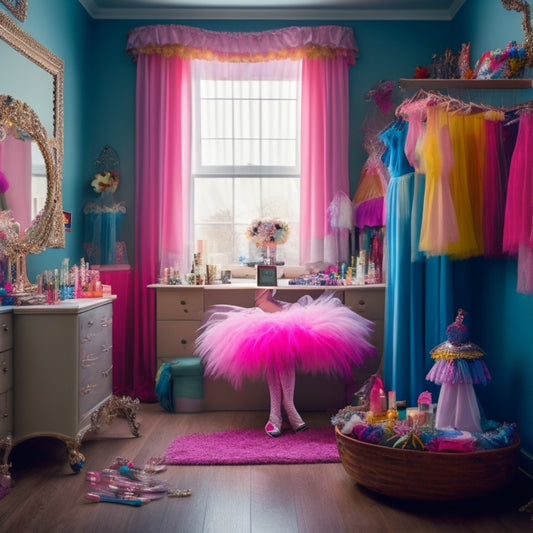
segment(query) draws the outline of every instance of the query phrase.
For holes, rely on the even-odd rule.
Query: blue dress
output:
[[[417,250],[424,194],[424,176],[416,173],[406,157],[404,148],[409,126],[408,122],[398,121],[382,132],[379,136],[386,146],[382,159],[388,168],[390,176],[386,197],[387,225],[386,229],[387,251],[387,278],[385,324],[384,377],[386,389],[396,391],[396,398],[409,400],[410,405],[416,405],[417,396],[426,388],[425,377],[431,365],[429,350],[438,343],[441,332],[449,321],[447,310],[454,308],[451,299],[451,273],[447,259],[443,257],[434,257],[427,259]]]

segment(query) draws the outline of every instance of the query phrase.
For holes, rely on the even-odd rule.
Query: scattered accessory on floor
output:
[[[152,457],[147,462],[148,469],[137,468],[134,462],[118,455],[109,468],[99,471],[88,471],[85,478],[91,487],[86,495],[87,500],[93,502],[100,502],[121,503],[134,506],[139,506],[152,500],[162,498],[168,495],[169,497],[188,496],[192,494],[191,489],[178,489],[159,479],[154,474],[153,468],[157,467],[157,473],[166,468],[161,457]]]
[[[158,456],[149,458],[144,467],[145,472],[153,473],[157,473],[166,470],[166,466],[164,463],[164,457]]]
[[[113,503],[124,504],[132,506],[140,506],[150,501],[150,498],[133,498],[135,499],[127,498],[116,498],[99,494],[92,492],[86,493],[86,499],[90,502],[94,503],[103,502]]]
[[[165,461],[167,465],[226,465],[249,464],[292,464],[335,463],[340,461],[332,426],[331,427],[312,428],[296,433],[291,432],[283,433],[278,438],[268,438],[262,429],[235,429],[210,433],[198,433],[179,436],[168,446]]]
[[[190,489],[172,489],[168,491],[168,497],[175,497],[180,498],[187,497],[192,495],[192,490]]]

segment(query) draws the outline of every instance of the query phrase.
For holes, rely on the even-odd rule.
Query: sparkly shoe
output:
[[[281,435],[281,431],[278,426],[277,426],[269,420],[265,427],[265,430],[267,434],[271,437],[278,437]]]

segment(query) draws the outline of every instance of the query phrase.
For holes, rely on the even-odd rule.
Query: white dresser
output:
[[[11,309],[0,309],[0,441],[13,432],[13,411],[12,407],[13,395],[13,333]]]
[[[138,428],[135,422],[136,403],[128,398],[117,398],[112,395],[112,344],[113,298],[94,298],[89,299],[67,300],[55,305],[20,306],[12,309],[15,351],[13,379],[13,445],[23,440],[37,436],[51,436],[63,440],[67,447],[70,465],[76,472],[83,466],[84,458],[80,451],[81,442],[86,431],[98,429],[101,420],[108,422],[117,414],[123,414],[127,419],[133,434],[138,437]]]
[[[154,290],[156,302],[156,346],[157,368],[164,362],[179,357],[189,357],[194,355],[195,339],[205,311],[214,304],[227,304],[253,308],[256,284],[249,281],[242,283],[196,286],[152,284],[148,287]],[[340,300],[356,312],[372,321],[375,325],[373,341],[381,357],[383,351],[385,295],[385,285],[347,286],[324,287],[320,286],[301,286],[284,284],[276,287],[275,298],[293,303],[307,293],[315,297],[326,291],[333,291]],[[346,405],[357,388],[376,371],[380,361],[379,357],[366,362],[364,366],[354,370],[354,380],[351,384],[323,376],[297,375],[295,401],[301,410],[337,409]],[[225,380],[204,377],[204,410],[259,410],[268,409],[269,403],[268,389],[265,383],[245,381],[241,389],[237,391]]]

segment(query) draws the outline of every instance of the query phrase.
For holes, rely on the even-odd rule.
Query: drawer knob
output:
[[[4,365],[2,368],[2,372],[5,374],[9,373],[8,372],[8,370],[7,366]]]
[[[185,339],[181,339],[181,344],[183,345],[187,344],[187,340]]]
[[[182,305],[186,305],[186,301],[185,300],[181,300],[180,303]]]
[[[2,323],[2,327],[4,332],[8,332],[9,330],[9,329],[8,325],[4,323],[3,325]]]
[[[2,415],[4,419],[6,419],[10,416],[9,415],[8,413],[3,413],[3,415]]]

